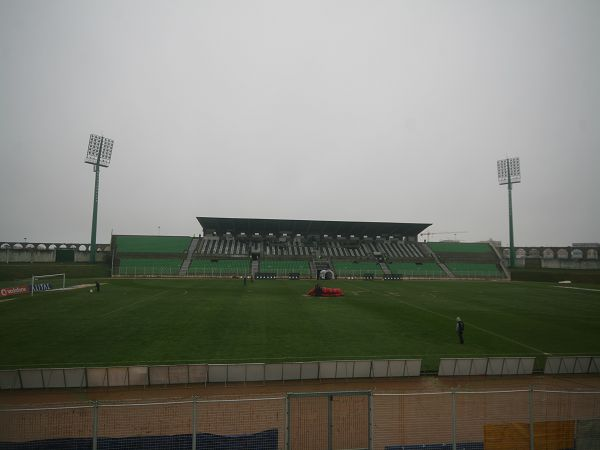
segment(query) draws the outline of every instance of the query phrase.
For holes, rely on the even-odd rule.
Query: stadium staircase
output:
[[[444,263],[442,263],[438,256],[434,253],[436,252],[431,251],[431,255],[439,267],[446,273],[449,278],[455,278],[455,276]]]
[[[258,273],[260,270],[260,265],[258,260],[253,260],[251,266],[251,271],[252,277],[255,277],[256,273]]]
[[[381,261],[380,260],[379,264],[383,273],[387,275],[391,274],[391,271],[385,262]]]
[[[496,255],[498,259],[498,265],[508,280],[511,280],[511,276],[510,272],[506,266],[505,265],[502,257],[499,251],[494,245],[490,245],[492,249]]]
[[[181,266],[179,273],[180,276],[184,276],[187,275],[190,264],[191,264],[194,253],[195,252],[199,242],[199,238],[193,238],[188,249],[187,255]]]

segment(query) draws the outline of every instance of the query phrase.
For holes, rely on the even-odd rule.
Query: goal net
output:
[[[33,296],[35,292],[39,292],[62,288],[64,289],[66,286],[66,277],[64,273],[59,274],[39,275],[32,275],[31,286],[31,295]]]

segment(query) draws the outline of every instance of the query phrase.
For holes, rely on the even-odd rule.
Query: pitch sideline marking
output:
[[[599,289],[583,288],[574,287],[560,286],[556,286],[554,287],[565,289],[581,290],[585,291],[600,292],[600,290]]]
[[[498,334],[489,330],[476,326],[469,322],[469,326],[470,326],[478,330],[499,338],[513,343],[542,354],[547,355],[551,355],[551,353],[548,353],[542,350],[528,345],[503,335]],[[399,299],[399,302],[411,307],[442,317],[446,319],[453,320],[453,318],[434,311],[428,310],[428,309],[407,303]],[[393,292],[389,292],[386,294],[398,297],[398,294]]]

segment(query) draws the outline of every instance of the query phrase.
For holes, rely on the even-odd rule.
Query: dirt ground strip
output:
[[[532,387],[539,389],[577,391],[600,391],[600,375],[552,375],[445,377],[430,376],[390,379],[364,379],[292,382],[240,383],[230,383],[226,385],[222,383],[136,387],[72,389],[52,389],[6,390],[0,391],[0,407],[10,407],[26,405],[59,405],[81,403],[95,400],[102,401],[142,401],[164,399],[189,399],[196,395],[200,400],[211,399],[252,398],[270,396],[283,396],[287,393],[296,392],[372,391],[376,393],[405,393],[457,391],[479,391],[525,389]]]

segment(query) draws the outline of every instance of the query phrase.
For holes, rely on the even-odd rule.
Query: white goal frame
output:
[[[63,290],[66,286],[66,275],[65,273],[61,273],[59,274],[37,275],[32,275],[31,284],[31,296],[33,296],[35,291],[34,287],[35,285],[35,281],[38,280],[48,278],[62,277],[62,288]]]

